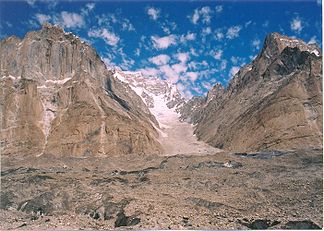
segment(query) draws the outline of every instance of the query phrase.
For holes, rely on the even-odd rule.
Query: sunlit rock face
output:
[[[309,45],[300,40],[286,37],[276,33],[271,33],[265,40],[263,49],[253,62],[241,68],[229,83],[225,91],[221,86],[216,85],[208,94],[204,100],[200,100],[196,110],[186,115],[186,120],[197,124],[195,132],[198,138],[216,147],[238,151],[247,151],[281,149],[290,149],[310,147],[322,147],[322,55],[318,46],[314,44]]]
[[[38,31],[28,32],[23,40],[12,36],[0,41],[1,105],[2,113],[1,136],[1,151],[2,155],[16,154],[27,155],[31,154],[36,155],[50,154],[58,156],[80,156],[96,155],[101,156],[117,154],[138,153],[160,153],[162,149],[157,139],[158,134],[154,128],[154,118],[140,97],[127,85],[115,79],[112,72],[107,70],[105,65],[92,47],[82,41],[71,33],[66,33],[59,27],[46,24]]]

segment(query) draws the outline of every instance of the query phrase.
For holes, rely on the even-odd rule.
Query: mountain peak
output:
[[[35,40],[37,41],[45,39],[47,40],[60,41],[64,41],[85,43],[79,37],[71,32],[67,32],[60,26],[56,24],[52,24],[45,22],[47,23],[43,23],[41,28],[39,29],[41,30],[32,31],[28,32],[25,37],[31,40]]]
[[[274,58],[278,55],[287,47],[293,48],[297,47],[300,51],[307,51],[316,55],[316,56],[320,56],[321,55],[321,51],[319,47],[315,44],[306,44],[305,42],[301,40],[296,38],[292,38],[278,33],[279,32],[273,32],[268,35],[265,40],[263,49],[260,55],[264,54],[267,58]]]
[[[58,25],[56,24],[54,24],[54,25],[47,22],[46,22],[42,24],[42,26],[41,30],[52,30],[57,32],[64,33],[64,29]]]
[[[45,24],[40,30],[28,32],[22,41],[13,37],[0,42],[0,73],[1,77],[0,82],[5,90],[1,92],[4,99],[5,111],[3,112],[5,134],[1,134],[1,139],[5,139],[8,144],[5,154],[18,153],[35,154],[39,156],[44,154],[81,156],[138,153],[158,153],[163,150],[157,139],[157,131],[152,125],[156,120],[142,101],[128,86],[115,80],[93,48],[84,43],[76,36],[71,33],[67,33],[61,28],[55,25]]]

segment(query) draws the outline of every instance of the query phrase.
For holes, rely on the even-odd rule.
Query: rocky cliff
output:
[[[320,50],[315,44],[309,45],[298,39],[289,38],[273,32],[265,38],[264,46],[261,52],[252,63],[241,68],[239,72],[232,79],[226,89],[218,85],[213,88],[204,99],[198,103],[197,110],[193,113],[187,110],[183,115],[184,119],[197,124],[195,132],[198,138],[216,147],[236,151],[249,151],[279,149],[291,149],[309,147],[322,147],[322,55]]]
[[[13,36],[0,41],[0,62],[1,90],[0,94],[2,118],[1,129],[1,153],[5,155],[14,154],[32,154],[36,155],[49,154],[57,156],[80,156],[97,155],[102,156],[114,154],[139,153],[161,153],[161,146],[157,140],[158,135],[154,127],[154,118],[139,96],[127,85],[115,79],[112,72],[107,70],[104,64],[93,48],[70,33],[66,33],[59,27],[46,24],[38,31],[28,32],[23,40]]]

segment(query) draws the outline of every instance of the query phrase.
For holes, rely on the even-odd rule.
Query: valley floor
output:
[[[240,154],[221,152],[211,155],[186,155],[162,156],[129,155],[121,157],[110,157],[103,159],[88,158],[84,159],[71,158],[59,159],[48,156],[17,160],[3,156],[1,166],[1,185],[0,230],[39,229],[198,229],[256,229],[317,228],[322,227],[323,184],[322,175],[322,149],[309,149],[287,152]]]

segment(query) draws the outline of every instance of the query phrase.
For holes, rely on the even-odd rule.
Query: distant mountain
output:
[[[83,157],[91,155],[102,156],[116,154],[139,153],[159,153],[163,150],[157,139],[159,135],[154,127],[154,117],[140,98],[129,86],[115,79],[112,72],[107,70],[106,66],[92,47],[82,41],[71,33],[65,33],[60,27],[45,24],[40,31],[28,32],[23,40],[13,36],[0,41],[0,63],[1,89],[0,96],[2,109],[1,142],[1,155],[10,155],[17,154],[24,155],[32,154],[36,155],[49,154],[57,156],[74,156]]]
[[[279,149],[289,149],[311,147],[322,147],[322,128],[323,124],[322,117],[322,56],[320,48],[314,44],[309,45],[298,39],[290,38],[276,33],[272,33],[266,37],[262,51],[251,64],[245,65],[233,78],[225,90],[221,85],[217,85],[208,93],[207,97],[193,98],[184,105],[181,111],[183,120],[196,124],[195,134],[200,139],[216,147],[229,150],[242,151],[247,151]]]
[[[159,140],[164,150],[164,155],[202,155],[218,153],[220,150],[200,141],[199,142],[193,133],[194,127],[190,124],[180,121],[181,114],[180,113],[184,105],[187,105],[185,100],[177,88],[175,84],[172,84],[165,80],[155,77],[144,77],[141,72],[135,72],[123,71],[118,68],[113,68],[114,76],[121,81],[127,84],[140,96],[156,119],[155,128],[159,134]]]
[[[137,72],[123,71],[118,68],[113,68],[114,76],[123,82],[127,83],[144,101],[149,108],[155,108],[157,102],[153,100],[155,96],[161,97],[167,106],[168,108],[176,110],[181,107],[185,100],[175,85],[170,83],[166,80],[163,80],[157,77],[144,77],[141,72]]]

